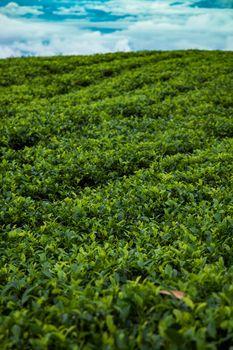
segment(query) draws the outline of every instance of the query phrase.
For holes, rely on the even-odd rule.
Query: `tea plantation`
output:
[[[233,52],[195,51],[120,53],[85,57],[15,58],[0,61],[0,174],[1,180],[0,209],[0,339],[1,349],[70,350],[198,350],[233,349]]]

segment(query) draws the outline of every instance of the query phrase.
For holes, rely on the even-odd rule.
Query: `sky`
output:
[[[36,0],[32,1],[24,0],[19,0],[12,2],[5,0],[0,0],[0,58],[20,56],[43,56],[104,53],[120,51],[193,49],[218,50],[233,50],[233,0]]]

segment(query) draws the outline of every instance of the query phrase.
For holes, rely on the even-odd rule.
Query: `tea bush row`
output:
[[[0,117],[0,175],[1,181],[0,214],[1,237],[0,250],[0,340],[2,349],[70,349],[74,350],[105,349],[180,349],[230,349],[233,343],[233,199],[233,155],[232,124],[233,56],[231,52],[208,52],[192,51],[122,53],[81,57],[23,58],[0,60]],[[184,292],[185,296],[180,300],[172,295],[162,295],[160,290]]]

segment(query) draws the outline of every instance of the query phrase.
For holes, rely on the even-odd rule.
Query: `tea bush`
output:
[[[233,54],[229,52],[192,51],[122,53],[79,57],[19,58],[0,60],[0,157],[1,194],[0,199],[1,252],[0,275],[0,340],[2,349],[68,349],[72,350],[111,349],[160,349],[173,350],[232,349],[233,343],[233,141],[233,98]],[[174,296],[171,291],[183,292],[181,299]]]

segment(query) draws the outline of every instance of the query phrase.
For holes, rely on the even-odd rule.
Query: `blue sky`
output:
[[[189,49],[193,48],[210,50],[214,49],[227,50],[233,50],[233,0],[75,0],[48,0],[20,1],[10,2],[6,0],[0,0],[0,58],[26,55],[45,56],[49,55],[90,54],[120,51]]]

